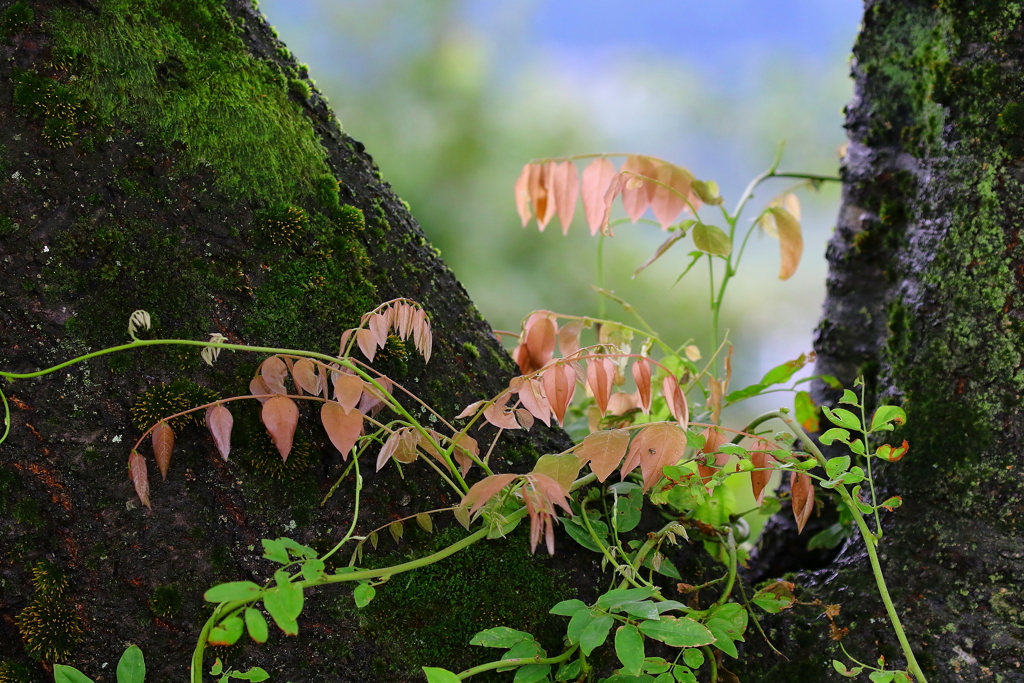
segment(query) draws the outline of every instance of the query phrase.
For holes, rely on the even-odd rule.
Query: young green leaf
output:
[[[122,655],[118,663],[116,671],[117,683],[144,683],[146,670],[143,653],[139,647],[135,645],[130,645]]]
[[[589,609],[576,612],[571,618],[567,627],[566,637],[570,644],[575,644],[579,643],[581,635],[589,626],[592,622],[603,614],[599,611]]]
[[[695,669],[699,668],[705,663],[705,658],[702,652],[698,649],[686,649],[683,653],[683,660],[688,667]]]
[[[807,362],[807,358],[806,354],[801,354],[799,358],[784,363],[768,371],[761,380],[760,384],[767,386],[787,382],[796,372],[804,367]]]
[[[247,608],[244,613],[244,619],[247,630],[251,638],[256,642],[261,643],[265,643],[268,638],[268,625],[262,613],[257,608]]]
[[[53,668],[54,672],[54,679],[55,683],[95,683],[92,679],[73,667],[59,664],[54,664]]]
[[[558,455],[544,455],[539,458],[533,468],[533,472],[544,474],[556,481],[567,491],[571,488],[581,468],[580,459],[573,453]]]
[[[831,445],[834,441],[839,441],[843,443],[849,443],[850,432],[848,430],[839,428],[831,428],[819,437],[819,441],[824,445]]]
[[[216,585],[207,590],[204,594],[204,600],[213,603],[220,603],[229,601],[255,599],[263,589],[260,586],[251,581],[239,581]]]
[[[826,464],[826,471],[828,474],[829,478],[834,479],[849,469],[851,462],[850,456],[843,456],[828,460]]]
[[[581,650],[585,656],[589,656],[594,650],[605,642],[614,620],[610,615],[601,615],[592,620],[583,631],[580,635],[579,641]]]
[[[889,423],[895,423],[898,427],[906,423],[906,414],[904,410],[896,406],[888,405],[884,405],[877,409],[872,419],[871,427],[871,431],[891,430],[893,426]]]
[[[297,635],[298,629],[296,620],[302,610],[303,604],[303,590],[301,585],[297,583],[291,583],[287,573],[280,570],[274,573],[277,586],[264,594],[264,605],[278,626],[288,635]]]
[[[483,647],[500,648],[511,648],[523,641],[534,640],[531,634],[506,627],[495,627],[479,632],[471,639],[470,644]]]
[[[357,608],[361,608],[365,607],[374,599],[376,591],[374,587],[367,583],[360,583],[355,587],[353,595]]]
[[[692,233],[695,246],[702,252],[713,255],[729,256],[732,249],[732,245],[731,241],[726,233],[716,226],[702,223],[697,223],[693,228]]]
[[[848,404],[860,407],[858,400],[858,398],[854,392],[848,389],[844,389],[843,395],[839,402],[839,403],[844,404]]]
[[[230,616],[212,629],[209,634],[208,641],[211,645],[222,646],[230,646],[235,644],[244,632],[244,623],[241,617],[235,616]]]
[[[536,683],[543,680],[549,680],[547,677],[551,670],[551,665],[547,664],[527,664],[521,666],[517,669],[512,683]]]
[[[896,672],[890,671],[872,671],[869,675],[869,679],[874,683],[891,683]]]
[[[424,666],[422,669],[426,677],[428,683],[461,683],[461,679],[454,673],[445,669]]]
[[[823,405],[822,409],[828,419],[835,424],[840,427],[856,431],[860,431],[862,427],[859,418],[853,413],[847,410],[838,408],[832,410]]]
[[[614,643],[617,657],[622,664],[625,672],[634,675],[639,675],[643,667],[645,656],[643,637],[634,625],[626,624],[617,628]]]
[[[569,599],[558,603],[548,612],[551,614],[566,616],[573,616],[581,610],[587,609],[587,605],[578,599]]]
[[[707,627],[688,617],[681,617],[663,616],[657,621],[650,620],[641,622],[639,628],[642,633],[651,638],[675,647],[696,647],[710,644],[715,642],[715,638]]]
[[[265,670],[260,667],[253,667],[245,672],[232,671],[231,677],[233,678],[255,682],[260,682],[269,679],[269,675]]]
[[[262,539],[262,543],[264,550],[263,558],[283,564],[287,564],[291,561],[285,546],[280,540]]]

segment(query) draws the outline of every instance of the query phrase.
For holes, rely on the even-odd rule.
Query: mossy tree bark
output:
[[[155,320],[152,336],[200,339],[219,331],[233,341],[336,353],[339,334],[380,302],[403,295],[425,305],[436,337],[433,358],[426,367],[415,353],[391,342],[378,367],[446,415],[503,388],[514,367],[460,286],[358,142],[344,134],[320,93],[249,0],[0,0],[0,193],[0,366],[25,373],[124,340],[130,312],[145,308]],[[287,536],[325,550],[350,522],[352,476],[323,508],[319,500],[342,471],[340,456],[308,418],[284,467],[257,421],[255,406],[235,410],[235,450],[229,463],[220,462],[209,436],[196,426],[182,426],[167,481],[153,481],[153,511],[140,507],[125,473],[127,454],[149,412],[129,409],[146,403],[153,413],[216,391],[225,396],[243,394],[261,357],[224,353],[213,371],[200,364],[198,353],[176,347],[109,356],[46,377],[5,386],[14,408],[11,437],[0,449],[0,581],[0,681],[47,679],[39,660],[71,662],[98,681],[112,680],[117,658],[128,642],[143,647],[151,680],[183,680],[196,635],[209,611],[200,596],[214,582],[244,579],[262,581],[274,570],[260,555],[260,539]],[[210,655],[272,670],[277,680],[397,680],[418,664],[468,665],[466,642],[475,629],[501,624],[529,629],[567,589],[558,572],[528,559],[525,542],[494,544],[398,585],[357,614],[349,588],[311,595],[298,638],[273,635],[270,647],[236,646]],[[403,474],[365,472],[363,532],[396,518],[453,503],[426,468],[413,464]],[[542,430],[509,439],[495,454],[502,469],[526,468],[539,453],[564,448],[563,434]],[[408,525],[405,540],[364,562],[401,561],[441,542]],[[440,532],[451,543],[458,530]]]
[[[1024,209],[1024,72],[1024,30],[1020,4],[1011,2],[880,0],[866,3],[863,27],[854,51],[855,98],[846,112],[850,143],[843,167],[845,191],[836,231],[829,246],[828,298],[816,342],[819,372],[835,375],[847,386],[863,375],[873,403],[904,405],[910,421],[895,437],[909,439],[911,453],[899,463],[879,468],[885,495],[902,495],[903,506],[885,517],[881,552],[889,586],[929,681],[1024,680],[1022,601],[1024,506],[1024,432],[1022,428],[1024,273],[1024,247],[1020,239]],[[835,624],[852,629],[842,642],[853,656],[872,663],[881,653],[895,669],[904,663],[874,588],[861,541],[855,540],[825,569],[796,576],[809,598],[843,605]],[[765,651],[743,661],[743,680],[839,680],[828,664],[832,657],[848,662],[827,635],[819,609],[798,608],[794,614],[765,623],[792,660],[787,662]],[[837,393],[821,390],[818,397],[834,403]]]

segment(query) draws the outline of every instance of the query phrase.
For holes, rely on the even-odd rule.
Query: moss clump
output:
[[[23,664],[6,661],[0,663],[0,683],[31,683],[32,679],[28,667]]]
[[[149,606],[154,615],[161,618],[172,618],[176,616],[182,607],[182,599],[181,594],[176,584],[158,585],[152,592],[149,599]]]
[[[1003,130],[1013,135],[1019,135],[1024,129],[1024,104],[1010,102],[1004,107],[998,118],[999,127]]]
[[[131,411],[133,424],[141,430],[145,431],[168,416],[218,400],[221,396],[217,391],[203,387],[188,379],[180,379],[152,387],[138,397]],[[171,419],[168,423],[177,433],[186,425],[199,425],[204,423],[205,415],[201,410]]]
[[[290,92],[303,99],[308,99],[312,96],[312,91],[308,83],[301,79],[294,78],[289,80],[288,84]]]
[[[266,212],[261,223],[262,235],[276,246],[281,247],[291,246],[303,237],[309,225],[309,216],[303,209],[295,206],[277,205]]]
[[[462,347],[463,351],[469,356],[474,359],[480,359],[480,354],[479,350],[476,345],[470,342],[463,342]]]
[[[3,11],[0,15],[0,35],[8,37],[20,32],[24,31],[30,27],[34,21],[34,10],[23,0],[19,0]]]
[[[336,223],[340,232],[347,236],[354,236],[361,233],[365,230],[365,217],[362,211],[357,207],[350,205],[343,205],[340,210]]]
[[[275,203],[315,195],[315,180],[329,172],[324,149],[298,102],[290,98],[285,80],[276,64],[252,55],[237,34],[236,26],[220,0],[107,0],[101,4],[99,14],[73,10],[54,10],[48,29],[53,33],[55,48],[64,53],[88,55],[88,59],[73,66],[74,81],[67,84],[80,96],[94,103],[97,113],[105,119],[147,129],[164,147],[179,141],[182,170],[188,174],[207,164],[215,169],[218,187],[234,198],[254,197]]]
[[[51,117],[47,119],[45,124],[40,134],[47,143],[52,146],[58,148],[65,148],[72,145],[77,132],[73,123],[63,119]]]
[[[528,552],[525,528],[520,528],[508,538],[474,545],[442,561],[396,577],[379,589],[376,597],[364,611],[367,630],[377,643],[387,643],[395,666],[412,670],[427,664],[458,670],[488,661],[493,654],[468,645],[472,636],[486,628],[505,626],[530,632],[549,648],[557,647],[565,625],[547,614],[552,605],[575,594],[562,578],[543,566]],[[465,537],[461,528],[443,530],[433,539],[429,551],[436,551]],[[392,563],[402,559],[388,557],[381,559]],[[480,680],[505,680],[505,676]]]
[[[15,620],[28,654],[35,658],[50,661],[60,661],[70,656],[74,648],[81,640],[82,627],[80,617],[65,596],[68,581],[64,573],[49,561],[41,560],[33,565],[31,572],[35,593],[29,605],[17,615]]]
[[[21,115],[33,119],[45,117],[45,122],[40,136],[51,146],[62,148],[70,146],[77,134],[77,126],[93,123],[94,119],[89,103],[64,85],[49,77],[33,71],[16,71],[12,77],[15,84],[13,102]]]
[[[281,456],[270,437],[264,433],[247,438],[239,455],[244,463],[267,479],[278,481],[294,481],[309,472],[315,458],[315,450],[310,442],[300,433],[296,433],[292,449],[287,460],[282,460]]]

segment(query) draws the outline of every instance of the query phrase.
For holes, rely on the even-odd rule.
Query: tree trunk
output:
[[[859,375],[865,377],[871,402],[903,405],[909,422],[895,437],[910,441],[910,454],[898,463],[878,468],[883,496],[902,495],[904,506],[885,516],[880,552],[893,598],[929,681],[1023,681],[1020,577],[1024,571],[1022,536],[1022,333],[1024,253],[1019,234],[1024,203],[1024,98],[1021,59],[1024,54],[1024,30],[1018,3],[989,2],[881,0],[866,3],[863,27],[854,52],[855,98],[846,112],[850,143],[843,167],[845,190],[836,230],[829,247],[828,295],[816,342],[819,372],[837,376],[848,388]],[[852,629],[842,642],[853,657],[871,663],[882,654],[893,669],[905,664],[874,587],[862,542],[853,539],[829,568],[796,576],[807,598],[843,605],[835,626]],[[794,613],[764,620],[766,628],[790,659],[787,663],[752,638],[739,672],[743,680],[838,680],[828,661],[834,657],[852,666],[829,636],[820,608],[796,608]],[[819,388],[819,398],[835,403],[839,393]]]
[[[248,0],[0,0],[0,131],[0,368],[25,373],[126,340],[127,317],[138,308],[153,314],[153,338],[203,339],[217,331],[235,342],[335,353],[340,333],[379,303],[402,295],[422,303],[429,313],[436,342],[430,365],[392,339],[376,366],[447,416],[503,388],[515,366],[360,144],[346,135],[307,75]],[[150,680],[183,680],[196,636],[210,611],[201,593],[220,580],[265,580],[274,570],[261,556],[260,539],[289,536],[323,551],[352,520],[352,475],[324,507],[319,502],[344,469],[324,433],[307,420],[285,467],[257,420],[257,405],[235,409],[235,449],[228,463],[221,462],[209,434],[195,426],[182,428],[166,482],[151,476],[153,511],[140,507],[124,466],[141,424],[182,403],[245,393],[262,355],[224,352],[212,371],[185,347],[155,347],[101,358],[37,379],[7,384],[13,415],[10,437],[0,448],[0,528],[3,592],[0,601],[0,681],[45,680],[50,661],[70,662],[98,681],[113,681],[117,658],[129,642],[144,650]],[[499,624],[534,630],[552,603],[568,595],[563,572],[529,558],[525,542],[496,543],[434,568],[415,581],[395,579],[370,607],[357,613],[349,589],[324,590],[308,601],[299,637],[272,635],[269,646],[237,645],[212,652],[243,668],[262,664],[279,680],[401,680],[422,663],[456,667],[483,656],[466,651],[474,631]],[[361,533],[409,514],[454,503],[420,462],[404,472],[365,472]],[[565,448],[564,434],[542,429],[506,440],[495,456],[504,470],[528,467],[539,453]],[[388,539],[364,563],[392,563],[459,537],[445,515],[434,538],[410,526],[397,546]]]

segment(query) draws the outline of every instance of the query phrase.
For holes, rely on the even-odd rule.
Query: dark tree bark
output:
[[[1024,207],[1024,116],[1022,68],[1024,37],[1020,5],[1008,2],[926,2],[887,0],[866,3],[863,27],[854,52],[855,99],[846,110],[850,144],[843,166],[844,194],[836,230],[829,246],[828,295],[816,342],[819,372],[835,375],[847,386],[863,375],[872,403],[904,405],[910,420],[896,437],[909,439],[910,453],[903,461],[879,469],[883,495],[902,495],[904,506],[886,516],[881,551],[889,586],[929,681],[1024,681],[1022,666],[1022,459],[1022,336],[1024,252],[1019,235]],[[796,575],[806,598],[843,605],[835,625],[852,629],[842,642],[855,657],[872,663],[882,653],[895,669],[905,664],[876,593],[861,541],[851,541],[828,568]],[[832,657],[845,661],[817,609],[799,608],[792,614],[764,621],[791,661],[785,662],[752,639],[740,670],[743,680],[801,681],[840,680],[828,664]],[[836,401],[837,393],[818,389],[821,400]]]
[[[377,366],[448,416],[504,387],[515,366],[359,143],[345,134],[321,95],[249,0],[5,0],[0,3],[0,171],[0,368],[24,373],[125,340],[130,312],[143,308],[154,316],[153,336],[203,339],[217,331],[236,342],[336,353],[339,334],[380,302],[405,295],[428,309],[436,339],[433,358],[427,367],[412,350],[391,342]],[[181,429],[167,481],[159,481],[151,465],[153,511],[140,507],[125,472],[129,448],[140,432],[129,411],[163,390],[165,408],[213,389],[223,396],[243,394],[261,356],[224,353],[211,371],[193,350],[163,347],[97,359],[48,377],[5,385],[14,410],[10,439],[0,447],[0,681],[47,679],[41,660],[70,662],[99,681],[111,681],[118,656],[129,642],[143,647],[151,680],[183,680],[197,633],[210,610],[200,599],[205,588],[224,580],[264,580],[274,570],[260,555],[260,539],[287,536],[325,551],[351,521],[351,475],[323,508],[320,500],[344,469],[339,454],[309,419],[285,468],[256,420],[256,406],[236,409],[235,450],[229,463],[220,462],[209,436],[196,426]],[[401,680],[420,663],[457,666],[487,653],[466,653],[472,632],[498,624],[534,629],[552,602],[566,596],[565,570],[533,562],[520,539],[432,569],[418,582],[405,582],[357,614],[348,588],[310,596],[299,637],[211,652],[243,667],[262,664],[280,680]],[[414,464],[401,479],[391,468],[378,475],[365,470],[362,533],[401,516],[453,504],[424,466]],[[505,440],[496,455],[503,470],[528,467],[539,453],[565,448],[564,434],[543,429]],[[388,539],[367,563],[397,562],[442,542],[413,528],[396,548]],[[459,536],[451,528],[438,533],[450,542]]]

